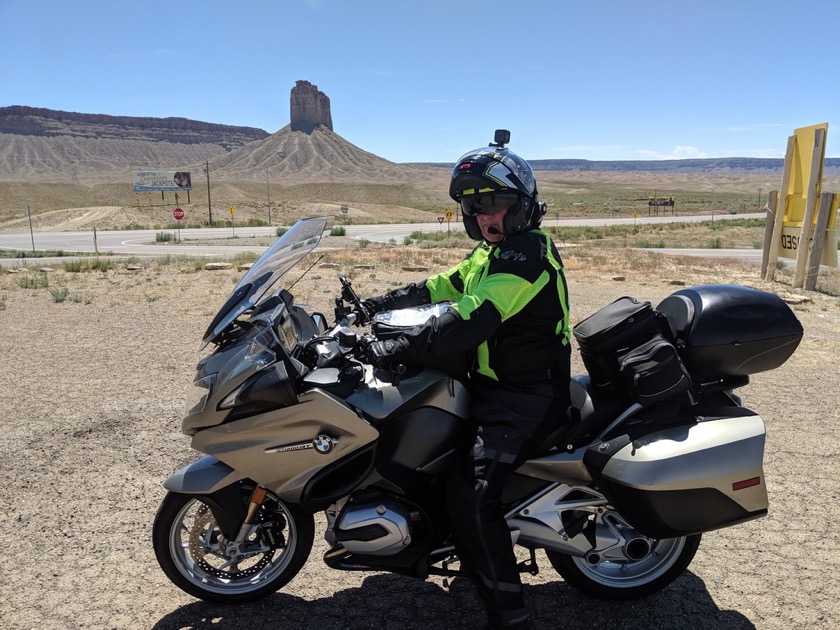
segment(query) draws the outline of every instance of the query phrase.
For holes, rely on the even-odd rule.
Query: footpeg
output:
[[[530,557],[528,560],[518,563],[517,568],[520,573],[527,573],[534,576],[538,575],[539,569],[536,560],[535,552],[534,548],[529,548]]]

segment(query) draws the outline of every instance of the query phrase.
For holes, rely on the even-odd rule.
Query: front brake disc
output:
[[[239,567],[238,563],[225,553],[218,542],[214,544],[210,540],[214,534],[217,541],[222,537],[211,511],[205,507],[197,515],[190,530],[189,539],[189,552],[194,561],[203,571],[220,579],[237,580],[248,577],[262,570],[270,562],[273,552],[263,553],[258,561],[244,569]],[[211,565],[207,560],[208,556],[224,560],[228,570]]]

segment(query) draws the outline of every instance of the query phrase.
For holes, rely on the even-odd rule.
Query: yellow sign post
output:
[[[816,255],[814,263],[837,267],[837,250],[834,246],[812,250],[816,228],[820,226],[824,234],[820,234],[819,243],[836,243],[837,237],[835,229],[837,210],[836,200],[821,204],[820,214],[827,213],[818,217],[817,205],[821,192],[825,147],[828,123],[797,129],[788,140],[781,192],[771,196],[762,267],[762,274],[767,281],[775,278],[775,265],[771,260],[772,256],[797,260],[793,283],[794,288],[803,286],[809,257]]]

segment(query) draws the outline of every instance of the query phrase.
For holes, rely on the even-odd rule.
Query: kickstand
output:
[[[535,551],[532,546],[529,550],[530,556],[529,560],[524,561],[519,563],[517,567],[520,573],[528,573],[535,576],[539,574],[539,569],[537,564],[535,555]]]

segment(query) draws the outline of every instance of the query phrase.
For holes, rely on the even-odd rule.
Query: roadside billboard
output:
[[[156,191],[173,191],[175,192],[191,190],[191,179],[190,172],[176,171],[135,171],[133,178],[133,189],[135,192]]]

